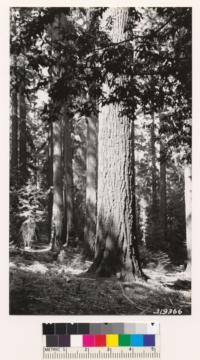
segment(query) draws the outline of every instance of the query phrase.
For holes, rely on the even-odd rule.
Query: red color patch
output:
[[[106,347],[106,336],[104,335],[95,335],[95,346],[100,346],[98,347],[102,346],[100,347]]]

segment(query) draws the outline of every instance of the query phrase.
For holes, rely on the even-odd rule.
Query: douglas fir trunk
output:
[[[62,152],[61,129],[61,120],[59,119],[53,122],[53,204],[52,215],[51,244],[53,250],[59,250],[61,246],[62,223],[63,219],[63,200],[62,177]]]
[[[164,141],[161,137],[160,144],[160,236],[160,243],[161,249],[165,251],[166,250],[167,224],[167,208],[166,187],[166,153],[167,151],[165,143],[164,145]],[[164,114],[160,114],[160,126],[162,127],[163,124],[165,120],[165,116]]]
[[[51,242],[52,250],[60,250],[62,243],[63,214],[63,174],[62,159],[63,161],[62,152],[62,119],[59,113],[57,120],[56,118],[52,125],[53,127],[53,151],[52,155],[53,159],[53,197],[52,213],[51,230]],[[50,34],[51,38],[51,47],[52,55],[57,54],[57,50],[56,46],[57,42],[61,40],[60,29],[60,16],[55,14],[52,24],[49,29]],[[59,64],[54,64],[52,73],[57,78],[61,73],[61,69]],[[54,79],[51,75],[51,82],[53,83]]]
[[[88,118],[87,123],[87,138],[86,161],[86,222],[84,232],[84,237],[86,246],[88,246],[91,253],[94,253],[96,233],[96,217],[97,195],[97,131],[98,133],[97,124],[97,114],[93,114]]]
[[[73,207],[73,169],[72,162],[73,154],[71,137],[72,129],[72,118],[71,120],[65,116],[64,119],[64,153],[64,183],[65,187],[64,191],[65,199],[65,218],[64,220],[66,229],[65,234],[66,235],[64,241],[66,245],[68,244],[70,235],[72,235],[73,227],[73,216],[74,212]]]
[[[123,278],[133,278],[133,276],[141,276],[141,272],[138,255],[137,243],[135,233],[135,225],[134,168],[134,133],[133,122],[125,116],[121,116],[122,104],[116,103],[102,106],[99,113],[98,156],[98,183],[97,206],[97,234],[94,265],[91,268],[101,275],[109,275],[113,273],[120,273]],[[125,32],[125,28],[128,17],[128,8],[116,8],[105,11],[104,17],[112,16],[112,25],[111,38],[113,42],[119,42],[126,39]],[[105,88],[108,94],[110,90],[108,84],[105,84]]]
[[[96,232],[97,210],[97,152],[98,147],[97,143],[98,133],[98,122],[97,103],[93,90],[96,85],[95,80],[89,84],[88,96],[88,100],[91,102],[92,108],[90,115],[87,118],[87,132],[86,155],[86,215],[84,231],[84,240],[85,246],[88,252],[94,255],[95,248]],[[89,7],[87,11],[88,31],[93,32],[93,24],[91,16],[92,11]],[[95,45],[93,46],[95,51]]]

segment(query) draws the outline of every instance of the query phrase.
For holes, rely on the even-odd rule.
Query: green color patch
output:
[[[131,337],[130,335],[126,335],[122,334],[123,335],[119,335],[119,346],[130,346],[131,342]]]

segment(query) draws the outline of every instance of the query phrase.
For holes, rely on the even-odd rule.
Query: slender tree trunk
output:
[[[147,202],[143,196],[140,199],[140,219],[142,234],[142,242],[144,246],[146,246],[147,230]]]
[[[186,237],[187,257],[187,264],[186,271],[190,277],[191,275],[191,252],[192,232],[192,223],[191,219],[192,215],[192,168],[190,164],[186,164],[185,167],[184,171],[185,185],[185,206],[186,226]]]
[[[156,173],[156,159],[155,142],[155,127],[154,112],[152,115],[151,133],[151,146],[152,164],[152,205],[153,211],[157,212],[156,211],[157,207],[157,190]]]
[[[96,228],[97,206],[97,150],[98,152],[97,145],[97,139],[98,133],[97,118],[98,120],[97,114],[93,113],[87,120],[87,137],[86,160],[86,221],[85,225],[84,234],[85,243],[89,249],[92,254],[94,254],[96,234]]]
[[[48,203],[48,231],[49,243],[51,240],[51,227],[52,215],[53,197],[53,125],[52,121],[49,125],[49,135],[48,154],[48,184],[49,188]]]
[[[20,177],[19,179],[20,185],[24,185],[26,183],[27,177],[27,151],[26,144],[27,140],[26,119],[26,107],[24,91],[24,85],[23,82],[20,86],[19,93],[19,167]]]
[[[16,186],[18,182],[18,97],[17,93],[16,82],[15,85],[13,89],[11,89],[11,156],[10,163],[11,167],[10,172],[10,182],[11,186]],[[11,57],[11,75],[12,79],[16,81],[16,76],[17,58],[15,53]],[[16,21],[13,8],[12,10],[11,8],[11,25],[10,23],[12,33],[16,35]]]
[[[132,269],[132,274],[128,272],[129,273],[125,273],[124,277],[129,277],[133,274],[136,277],[141,277],[146,278],[146,277],[142,271],[140,263],[139,251],[138,247],[139,239],[138,233],[139,235],[139,206],[137,202],[136,191],[136,175],[135,152],[135,123],[132,119],[131,121],[130,127],[131,137],[131,143],[129,138],[129,140],[131,147],[129,151],[130,151],[130,157],[132,157],[132,166],[130,166],[130,170],[128,172],[129,176],[130,176],[132,196],[132,200],[130,196],[130,198],[132,205],[132,220],[130,226],[131,224],[131,235],[130,254],[129,254],[131,261]],[[130,123],[130,118],[129,121]]]
[[[158,219],[157,198],[157,189],[156,168],[156,160],[155,139],[155,125],[154,112],[152,112],[151,119],[152,117],[151,130],[151,153],[152,167],[151,171],[152,175],[152,197],[151,210],[152,230],[151,238],[150,245],[149,243],[150,248],[154,250],[159,249],[159,245],[157,242],[158,239],[157,234],[157,223]]]
[[[133,276],[141,276],[141,271],[138,256],[137,241],[135,235],[135,205],[134,186],[135,182],[134,175],[134,126],[133,122],[125,116],[121,116],[122,105],[117,103],[102,106],[99,115],[99,131],[98,138],[99,142],[98,155],[98,168],[97,223],[97,234],[94,265],[91,268],[101,275],[107,275],[119,272],[123,278],[129,279],[133,279]],[[111,38],[114,42],[124,41],[125,37],[125,28],[128,17],[128,8],[114,8],[106,11],[105,16],[111,15],[113,21],[112,25]],[[104,90],[109,93],[110,89],[107,83]]]
[[[12,91],[11,100],[11,171],[10,176],[11,174],[11,185],[13,186],[17,184],[18,183],[17,178],[18,180],[18,114],[18,110],[17,93],[15,89]]]
[[[65,218],[64,220],[66,228],[66,237],[64,240],[66,245],[67,245],[69,241],[69,237],[72,235],[74,226],[74,207],[73,196],[74,192],[73,183],[73,166],[72,162],[73,156],[72,142],[71,138],[72,130],[72,119],[68,119],[65,115],[64,130],[64,182],[65,212]]]
[[[163,250],[167,250],[167,242],[166,244],[167,238],[167,207],[166,186],[166,154],[167,150],[165,145],[162,139],[160,141],[160,231],[161,235],[160,240],[161,249]],[[162,127],[162,123],[164,120],[164,115],[160,114],[160,124]]]
[[[52,219],[51,226],[52,224],[51,235],[51,244],[53,250],[60,250],[61,244],[62,225],[63,217],[63,198],[62,175],[62,151],[61,132],[62,128],[60,118],[53,123],[53,202],[52,215]]]

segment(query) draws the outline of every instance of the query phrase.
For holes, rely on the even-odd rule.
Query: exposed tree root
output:
[[[135,302],[132,301],[134,300],[132,300],[126,295],[122,285],[119,281],[118,283],[121,289],[123,295],[126,299],[127,301],[133,305],[139,310],[143,311],[144,309],[139,307]]]

